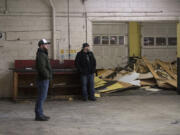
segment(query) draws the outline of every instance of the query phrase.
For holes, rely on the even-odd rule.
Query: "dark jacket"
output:
[[[94,56],[93,52],[88,52],[86,53],[82,51],[84,50],[81,50],[81,51],[77,53],[75,61],[75,65],[77,69],[80,73],[84,75],[91,74],[95,73],[96,71],[96,60]],[[87,56],[87,54],[89,59],[88,61]]]
[[[38,80],[51,80],[52,78],[52,69],[50,63],[48,59],[48,52],[46,50],[39,48],[37,52],[36,59],[36,69],[38,73]]]

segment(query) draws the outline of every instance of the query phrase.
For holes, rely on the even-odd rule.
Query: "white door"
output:
[[[148,58],[150,60],[160,59],[166,61],[171,61],[176,60],[176,48],[177,44],[176,27],[176,23],[174,22],[145,22],[141,24],[141,31],[142,39],[141,37],[142,52],[142,56],[144,56]]]
[[[93,49],[97,62],[97,68],[100,69],[105,69],[114,68],[119,66],[123,66],[127,64],[128,58],[128,28],[126,23],[111,23],[95,22],[97,23],[93,23]]]

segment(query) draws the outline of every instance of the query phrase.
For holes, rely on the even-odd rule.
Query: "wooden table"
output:
[[[64,95],[80,95],[81,93],[80,77],[78,73],[77,73],[75,69],[53,69],[53,79],[51,80],[49,88],[48,97],[51,98]],[[37,90],[36,83],[37,73],[35,70],[17,69],[13,69],[13,100],[15,101],[18,99],[22,99],[33,98],[37,96]]]

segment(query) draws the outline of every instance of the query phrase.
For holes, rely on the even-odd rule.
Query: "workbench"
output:
[[[81,93],[80,77],[76,70],[74,66],[74,61],[66,61],[62,64],[61,65],[59,61],[52,61],[51,59],[51,64],[53,71],[53,78],[50,82],[48,94],[48,98],[52,99],[56,99],[59,95],[59,97],[71,95],[80,95]],[[13,100],[15,101],[19,99],[28,99],[35,98],[37,95],[37,87],[36,83],[37,77],[37,73],[34,67],[35,65],[35,61],[31,60],[16,60],[15,63],[15,68],[11,69],[12,71],[13,69]]]

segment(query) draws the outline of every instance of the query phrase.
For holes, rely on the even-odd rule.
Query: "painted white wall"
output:
[[[2,32],[4,36],[0,41],[0,97],[10,97],[12,94],[12,73],[8,69],[12,67],[14,60],[19,59],[35,59],[35,56],[37,48],[37,43],[39,39],[44,38],[51,40],[51,33],[52,29],[51,22],[51,9],[48,0],[0,0],[0,32]],[[92,45],[92,21],[147,21],[170,20],[180,20],[180,0],[86,0],[85,4],[88,18],[87,24],[88,42]],[[72,52],[81,48],[81,44],[86,40],[85,25],[85,21],[83,13],[86,10],[80,0],[70,0],[70,22],[71,46]],[[57,57],[61,58],[60,50],[65,50],[65,53],[68,48],[67,17],[67,0],[54,0],[57,12],[56,26],[57,30]],[[73,53],[72,58],[76,57]],[[51,52],[50,55],[51,58]]]

